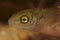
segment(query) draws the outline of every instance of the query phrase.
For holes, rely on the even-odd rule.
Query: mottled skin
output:
[[[58,9],[50,9],[46,8],[48,9],[30,9],[21,11],[13,15],[8,21],[8,26],[10,27],[1,27],[1,29],[0,40],[60,40],[60,10]],[[20,22],[20,17],[23,15],[25,15],[29,17],[29,22],[28,23],[24,24]]]

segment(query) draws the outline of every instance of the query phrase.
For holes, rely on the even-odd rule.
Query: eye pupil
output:
[[[23,21],[27,20],[25,19],[24,17]]]

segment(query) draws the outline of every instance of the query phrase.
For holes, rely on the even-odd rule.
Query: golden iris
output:
[[[28,16],[24,15],[22,17],[21,15],[20,22],[24,24],[28,23],[29,19]]]

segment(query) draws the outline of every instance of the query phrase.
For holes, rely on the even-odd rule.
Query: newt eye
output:
[[[8,24],[11,26],[21,29],[33,30],[35,26],[37,23],[37,18],[38,20],[37,15],[34,14],[38,12],[33,13],[35,12],[31,12],[34,10],[23,10],[17,13],[12,15],[10,19],[8,20]]]
[[[25,15],[24,15],[20,17],[20,22],[24,24],[25,24],[29,22],[29,17]]]

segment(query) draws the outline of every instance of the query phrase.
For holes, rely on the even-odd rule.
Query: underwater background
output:
[[[55,8],[55,7],[60,5],[60,0],[0,0],[0,22],[7,23],[8,20],[12,14],[18,12],[22,10],[34,8]]]

